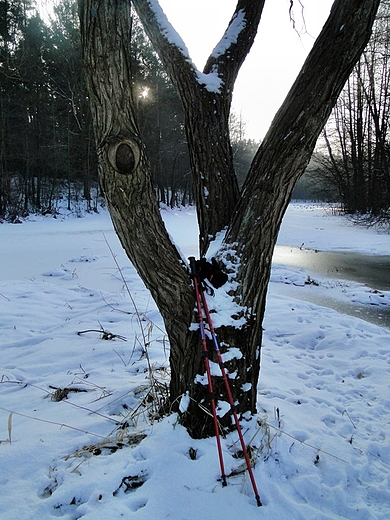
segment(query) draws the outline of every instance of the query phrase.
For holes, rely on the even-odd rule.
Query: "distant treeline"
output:
[[[70,210],[82,202],[87,210],[96,210],[102,195],[98,183],[96,153],[87,93],[83,75],[77,4],[75,0],[62,0],[53,9],[53,14],[49,22],[44,22],[37,10],[33,0],[9,0],[0,3],[0,219],[12,220],[32,212],[55,212],[59,201]],[[390,219],[390,143],[389,139],[390,93],[390,1],[383,0],[370,42],[345,87],[318,144],[317,151],[306,173],[295,189],[294,196],[341,202],[346,212],[370,216],[374,219]],[[148,152],[158,201],[171,206],[193,203],[192,179],[181,105],[169,79],[140,25],[134,16],[131,50],[133,93],[137,103],[139,129]],[[245,122],[233,114],[230,124],[232,147],[238,181],[242,184],[259,143],[245,137]]]
[[[96,155],[91,118],[83,72],[77,6],[75,0],[62,0],[53,9],[53,14],[49,22],[44,22],[32,0],[9,0],[0,4],[0,218],[12,219],[34,212],[55,212],[59,199],[71,210],[73,203],[83,200],[87,209],[97,209],[97,201],[101,195],[98,184]],[[136,19],[133,24],[131,65],[134,82],[134,95],[137,101],[140,132],[145,143],[153,174],[158,200],[170,206],[192,203],[192,184],[182,110],[177,96],[157,56]],[[244,138],[242,121],[233,121],[233,147],[238,171],[241,177],[248,168],[258,144]]]

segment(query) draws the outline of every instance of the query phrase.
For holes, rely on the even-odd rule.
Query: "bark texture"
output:
[[[254,159],[244,185],[240,200],[226,235],[221,257],[228,254],[230,259],[233,250],[237,268],[236,279],[239,285],[234,298],[244,307],[251,309],[252,331],[251,338],[244,348],[248,366],[253,361],[253,373],[258,375],[260,366],[258,351],[261,345],[262,325],[265,310],[267,290],[271,271],[271,261],[280,226],[296,182],[305,170],[314,149],[318,137],[336,101],[356,62],[367,44],[379,4],[378,0],[335,1],[330,15],[290,91],[275,117],[269,130]]]
[[[230,224],[231,214],[239,199],[239,189],[233,166],[233,160],[229,132],[229,116],[235,80],[242,65],[253,43],[261,16],[265,0],[239,0],[228,26],[221,40],[208,59],[201,74],[196,68],[183,46],[179,49],[170,36],[174,30],[164,18],[163,13],[155,12],[148,0],[133,0],[134,7],[144,26],[180,97],[184,109],[186,130],[195,189],[195,195],[200,233],[200,255],[205,255],[210,242],[216,234]],[[229,45],[223,42],[230,41],[229,35],[240,27],[237,40]]]
[[[230,269],[230,279],[238,283],[230,294],[233,321],[243,319],[243,326],[220,326],[216,331],[223,351],[235,347],[242,353],[227,364],[228,371],[236,377],[231,380],[233,395],[239,402],[238,411],[255,413],[259,372],[262,328],[272,256],[280,224],[295,184],[307,165],[316,141],[347,78],[369,39],[379,0],[336,0],[329,18],[255,157],[241,195],[239,194],[233,169],[227,123],[234,81],[255,36],[265,1],[239,0],[228,29],[239,20],[243,21],[242,30],[236,43],[212,53],[204,69],[205,77],[198,73],[183,49],[169,40],[164,17],[157,16],[149,0],[133,0],[134,5],[181,97],[186,115],[186,125],[197,195],[201,250],[205,254],[211,237],[224,226],[229,227],[218,257]],[[188,391],[191,398],[189,409],[182,419],[194,437],[212,434],[213,428],[208,416],[199,405],[207,406],[209,392],[196,376],[204,374],[199,332],[189,327],[194,320],[194,295],[186,267],[166,231],[155,200],[148,163],[138,130],[131,91],[131,76],[129,54],[131,23],[129,0],[79,0],[83,50],[99,160],[99,174],[115,228],[126,251],[155,300],[164,320],[170,343],[172,409],[177,410],[180,396]],[[205,88],[211,74],[221,83],[219,91]],[[215,380],[215,395],[225,400],[221,377]],[[228,414],[220,421],[228,427],[232,426]]]
[[[139,134],[132,96],[129,49],[131,22],[130,4],[125,0],[111,0],[106,2],[94,1],[80,1],[80,13],[84,61],[92,111],[99,163],[99,176],[115,229],[125,250],[153,297],[163,317],[169,338],[173,345],[185,346],[188,327],[192,318],[193,294],[186,268],[178,252],[169,237],[162,220],[153,190],[151,172]],[[181,360],[177,364],[172,356],[172,371],[180,373]]]

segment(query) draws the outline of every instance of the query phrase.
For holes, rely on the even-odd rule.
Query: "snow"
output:
[[[352,221],[346,218],[339,218],[337,209],[332,206],[318,206],[318,204],[304,204],[296,203],[289,206],[279,234],[278,244],[299,247],[303,246],[308,249],[327,251],[349,251],[379,255],[390,255],[390,236],[387,229],[377,232],[372,229],[354,225]]]
[[[390,403],[389,390],[390,356],[390,330],[306,300],[306,293],[331,291],[333,297],[354,304],[390,307],[390,295],[360,284],[321,277],[309,285],[305,270],[274,264],[264,324],[264,340],[258,396],[258,417],[242,423],[245,440],[254,447],[254,474],[264,507],[257,508],[247,472],[240,472],[243,460],[234,456],[239,447],[236,433],[221,441],[229,486],[221,487],[215,438],[192,440],[174,415],[151,422],[151,392],[163,392],[168,382],[169,350],[160,317],[151,299],[120,246],[106,211],[83,218],[34,217],[20,224],[0,224],[0,351],[0,483],[1,487],[0,518],[37,520],[53,518],[101,520],[125,518],[143,519],[208,520],[243,518],[322,520],[340,519],[383,520],[390,517]],[[390,236],[384,232],[352,226],[348,220],[319,205],[290,204],[279,235],[279,244],[325,250],[359,251],[377,255],[390,254]],[[185,257],[197,255],[197,227],[194,209],[162,211],[168,230]],[[188,407],[188,396],[182,396],[181,407]],[[226,405],[222,401],[219,413],[223,415]],[[215,298],[223,300],[221,288]]]
[[[151,9],[154,13],[156,17],[158,23],[162,29],[164,35],[167,39],[169,43],[176,46],[185,57],[190,61],[189,53],[187,47],[182,39],[178,33],[173,27],[160,5],[158,1],[154,0],[149,0],[149,5]]]
[[[232,21],[219,44],[213,49],[212,56],[215,58],[217,58],[226,52],[232,44],[236,44],[240,33],[245,29],[246,24],[245,13],[243,10],[239,10],[234,17]]]
[[[188,63],[190,63],[194,69],[197,80],[199,84],[204,86],[207,91],[219,93],[223,82],[218,76],[218,71],[216,70],[206,74],[198,70],[190,57],[189,52],[184,42],[180,36],[169,21],[166,15],[158,2],[154,0],[149,1],[150,6],[156,17],[158,23],[162,29],[162,33],[170,44],[175,45],[182,54]],[[214,52],[218,52],[218,49],[224,49],[236,41],[238,35],[238,31],[242,30],[244,22],[242,12],[236,18],[230,29],[226,34]]]
[[[197,80],[200,85],[203,85],[208,92],[215,92],[220,94],[223,81],[219,78],[217,69],[207,74],[202,72],[196,71]]]

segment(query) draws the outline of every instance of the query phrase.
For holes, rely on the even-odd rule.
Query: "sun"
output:
[[[150,89],[147,87],[142,87],[140,91],[140,99],[141,97],[144,101],[145,100],[149,97]]]

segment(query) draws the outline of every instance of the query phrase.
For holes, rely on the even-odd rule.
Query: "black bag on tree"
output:
[[[196,270],[200,280],[202,283],[206,278],[213,287],[217,289],[221,287],[226,283],[228,279],[228,275],[222,271],[220,267],[215,258],[212,258],[211,263],[206,260],[206,258],[202,258],[196,261]]]

